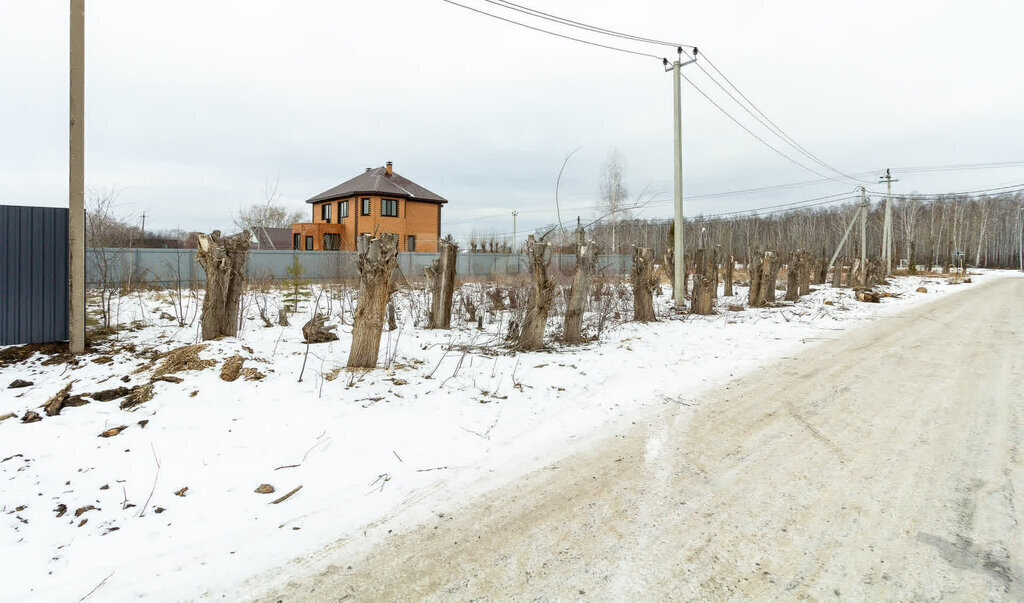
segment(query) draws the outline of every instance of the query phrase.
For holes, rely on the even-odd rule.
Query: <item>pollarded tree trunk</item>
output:
[[[719,270],[717,250],[711,249],[711,268],[710,272],[711,284],[711,293],[712,299],[718,299],[718,287],[717,287],[719,276]]]
[[[634,320],[640,322],[649,322],[656,321],[653,304],[653,292],[658,282],[655,273],[652,249],[642,248],[633,246],[633,264],[631,272],[631,276],[634,299]]]
[[[798,295],[803,296],[810,294],[810,279],[812,267],[811,264],[811,254],[807,251],[799,251],[798,254],[799,259],[798,262],[799,269],[798,274],[798,286],[799,288]]]
[[[455,282],[458,245],[452,241],[442,240],[440,244],[440,257],[434,260],[431,265],[425,269],[427,278],[431,280],[432,297],[430,312],[428,319],[427,328],[432,329],[450,329],[452,302]]]
[[[760,253],[751,256],[748,263],[748,270],[750,274],[750,284],[748,292],[748,306],[753,307],[759,307],[763,306],[762,283],[762,265]]]
[[[762,261],[763,265],[762,272],[762,290],[764,301],[772,303],[776,302],[776,285],[781,264],[776,255],[772,252],[766,252]]]
[[[798,257],[799,252],[793,252],[790,257],[787,272],[787,282],[785,298],[786,301],[793,301],[799,298],[798,285],[798,266],[799,262]]]
[[[698,249],[696,253],[695,268],[695,281],[692,305],[692,313],[706,315],[713,313],[713,306],[714,290],[718,287],[714,277],[715,269],[715,249]]]
[[[857,278],[860,267],[860,259],[854,259],[848,272],[846,278],[846,287],[853,287],[856,283]]]
[[[563,341],[567,343],[577,343],[583,341],[582,330],[583,314],[590,288],[590,282],[594,271],[598,248],[594,242],[584,243],[583,228],[577,230],[578,241],[576,247],[576,265],[573,280],[570,289],[563,329]]]
[[[832,288],[841,288],[841,280],[843,269],[843,263],[842,259],[838,259],[833,267]]]
[[[351,368],[374,368],[377,362],[382,329],[386,316],[386,310],[393,288],[394,273],[397,266],[397,234],[383,234],[378,238],[373,238],[369,235],[360,235],[357,241],[357,266],[360,277],[359,289],[354,319],[352,344],[347,364]]]
[[[723,295],[728,297],[733,295],[733,274],[735,259],[731,254],[726,257],[726,265],[725,263],[723,282],[724,280],[723,291]]]
[[[554,294],[554,282],[548,277],[548,270],[552,254],[552,248],[550,244],[535,241],[534,236],[529,234],[526,244],[526,253],[532,278],[531,288],[523,324],[520,330],[515,349],[522,351],[527,351],[541,349],[544,344],[544,333],[548,314],[552,305]]]
[[[828,271],[828,258],[822,256],[819,260],[817,274],[817,283],[822,285],[827,283]]]
[[[210,235],[200,234],[198,240],[197,260],[206,272],[206,288],[200,320],[203,340],[209,340],[221,336],[236,336],[238,328],[239,302],[245,283],[245,267],[250,241],[249,236],[241,235],[221,239],[219,231],[215,230]]]
[[[674,258],[674,249],[669,248],[666,252],[663,258],[662,266],[668,280],[674,292],[674,279],[675,275]]]

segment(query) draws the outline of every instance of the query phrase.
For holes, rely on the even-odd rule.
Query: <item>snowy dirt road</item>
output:
[[[1024,596],[1024,460],[1021,456],[1024,379],[1023,313],[1024,279],[999,279],[877,321],[720,387],[693,404],[650,413],[626,431],[461,507],[453,506],[411,532],[392,536],[361,557],[334,556],[331,568],[265,593],[266,600],[551,599],[890,599],[1021,600]]]

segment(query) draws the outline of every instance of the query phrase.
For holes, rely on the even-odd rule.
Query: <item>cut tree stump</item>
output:
[[[562,340],[567,343],[578,343],[583,341],[582,332],[583,315],[590,289],[591,278],[594,272],[598,248],[592,240],[587,244],[584,240],[585,234],[583,228],[577,228],[576,264],[572,283],[569,292],[563,328]]]
[[[799,260],[798,258],[799,250],[790,254],[787,272],[785,301],[793,301],[797,300],[799,296],[798,275],[798,266]]]
[[[855,284],[858,277],[858,272],[860,268],[860,259],[854,259],[852,263],[851,267],[847,274],[846,281],[846,287],[853,287]]]
[[[650,248],[632,247],[633,263],[631,274],[634,302],[634,320],[638,322],[651,322],[656,321],[653,304],[653,292],[658,283],[653,258],[653,253]]]
[[[841,288],[841,280],[843,269],[843,263],[840,259],[833,267],[832,286],[834,288]]]
[[[544,332],[548,315],[553,302],[555,283],[549,278],[548,271],[552,254],[552,247],[550,243],[537,242],[531,233],[526,241],[526,253],[532,281],[522,327],[520,328],[515,349],[521,351],[540,350],[544,344]]]
[[[338,340],[338,335],[333,332],[337,327],[336,325],[325,325],[328,317],[318,312],[314,317],[305,323],[302,328],[302,332],[304,337],[304,343],[323,343]]]
[[[762,261],[762,282],[761,284],[763,297],[763,301],[767,303],[774,303],[776,300],[776,289],[778,277],[778,272],[780,271],[781,263],[775,253],[771,252],[766,252]]]
[[[455,284],[458,245],[451,240],[441,240],[440,245],[440,256],[432,262],[431,266],[425,268],[426,277],[430,280],[432,293],[430,312],[427,323],[427,329],[450,329],[452,301]]]
[[[237,336],[239,318],[239,299],[244,288],[245,276],[244,270],[251,239],[246,233],[221,239],[220,230],[215,230],[210,235],[198,234],[197,260],[206,272],[206,287],[200,319],[202,339],[209,340],[222,336]]]
[[[670,248],[666,252],[663,257],[662,263],[662,267],[667,279],[674,290],[674,278],[675,274],[674,261],[674,250]]]
[[[810,252],[805,250],[801,250],[797,252],[798,260],[798,296],[807,296],[810,292],[810,282],[812,269],[811,256]]]
[[[762,291],[762,264],[760,251],[751,255],[748,264],[748,269],[750,276],[750,283],[748,291],[748,306],[753,307],[760,307],[764,305]]]
[[[695,314],[706,315],[712,314],[714,310],[714,289],[717,289],[717,282],[714,276],[715,272],[714,266],[716,261],[714,249],[702,249],[696,249],[695,258],[694,291],[691,308],[691,312]]]
[[[734,256],[730,254],[726,258],[723,279],[723,296],[728,297],[733,295],[733,273],[735,261]]]
[[[377,238],[373,238],[369,235],[360,235],[357,242],[357,266],[360,276],[360,285],[354,319],[352,346],[350,350],[347,366],[351,368],[375,368],[378,358],[380,341],[387,305],[393,290],[394,273],[397,266],[397,235],[386,233]]]

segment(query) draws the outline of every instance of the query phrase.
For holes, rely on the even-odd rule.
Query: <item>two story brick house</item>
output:
[[[312,222],[292,225],[293,248],[305,250],[355,250],[357,235],[390,233],[399,235],[399,251],[437,252],[441,229],[441,208],[448,200],[394,172],[392,161],[381,167],[367,168],[365,172],[308,200],[312,210]]]

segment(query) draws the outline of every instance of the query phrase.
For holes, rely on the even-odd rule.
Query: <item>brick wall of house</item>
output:
[[[322,249],[322,235],[326,232],[342,232],[341,250],[354,250],[358,234],[391,233],[399,235],[399,251],[409,251],[409,236],[415,236],[415,252],[436,252],[438,247],[440,204],[407,200],[399,197],[383,197],[375,195],[348,198],[348,217],[341,218],[340,203],[346,199],[317,203],[313,207],[313,222],[309,224],[297,224],[293,226],[293,233],[299,233],[302,237],[314,235],[314,249]],[[396,199],[398,203],[398,217],[381,216],[382,199]],[[362,215],[361,208],[363,198],[370,198],[370,215]],[[323,218],[322,208],[325,204],[331,206],[330,225]],[[305,245],[303,237],[299,245]]]

